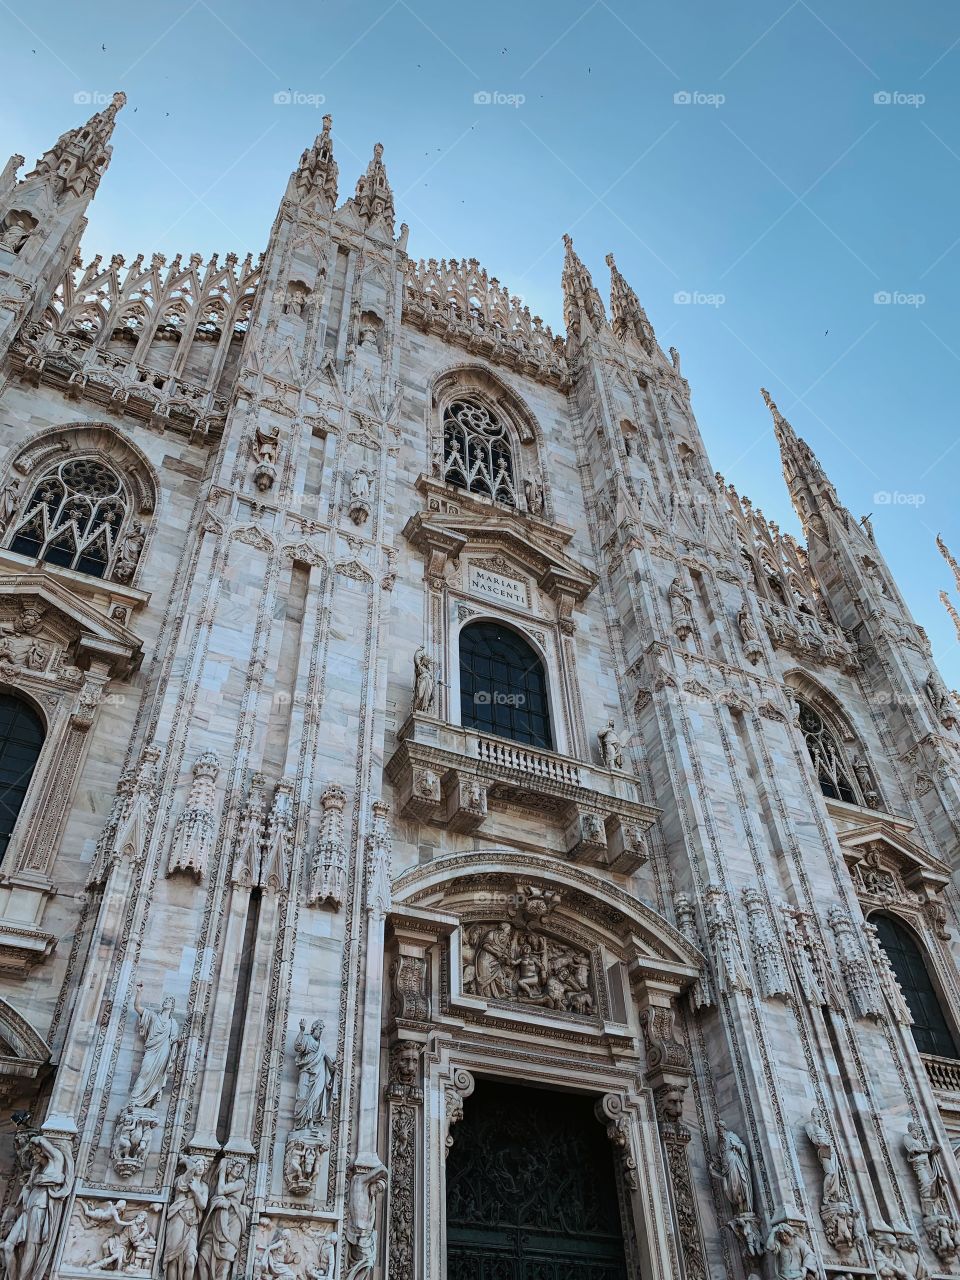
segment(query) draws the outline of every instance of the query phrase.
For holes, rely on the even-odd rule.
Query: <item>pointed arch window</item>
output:
[[[930,975],[925,956],[920,946],[906,927],[891,916],[879,914],[872,916],[870,922],[876,927],[878,940],[886,953],[899,983],[913,1019],[912,1031],[919,1052],[955,1059],[958,1055],[956,1041],[944,1014],[940,999]]]
[[[528,745],[549,749],[553,746],[545,672],[538,654],[519,634],[508,627],[492,622],[477,622],[464,627],[460,635],[460,692],[462,725]]]
[[[797,699],[799,710],[799,723],[823,795],[828,798],[859,805],[861,800],[855,787],[850,780],[842,751],[834,735],[820,714],[804,701]]]
[[[46,473],[33,487],[14,525],[9,547],[13,552],[101,578],[120,568],[123,552],[121,534],[128,515],[128,499],[121,479],[111,467],[94,458],[70,458]]]
[[[506,426],[491,409],[477,399],[461,398],[451,402],[445,410],[443,418],[443,477],[445,481],[472,493],[483,495],[512,506],[518,505],[513,450]]]
[[[25,798],[45,737],[44,727],[37,713],[23,699],[3,692],[0,696],[0,860],[4,856]]]

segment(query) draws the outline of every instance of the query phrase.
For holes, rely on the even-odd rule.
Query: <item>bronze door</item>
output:
[[[603,1127],[595,1118],[592,1099],[582,1096],[478,1080],[474,1094],[465,1101],[464,1117],[452,1131],[454,1141],[447,1160],[447,1280],[627,1280],[622,1232],[612,1153]]]

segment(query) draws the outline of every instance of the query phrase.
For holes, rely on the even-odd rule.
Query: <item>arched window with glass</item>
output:
[[[123,580],[130,576],[143,541],[140,531],[136,529],[123,536],[130,504],[122,480],[113,468],[99,459],[74,457],[61,462],[33,484],[16,520],[12,524],[9,549],[20,554],[100,578],[115,576]]]
[[[511,506],[518,506],[515,460],[510,435],[506,425],[492,409],[478,399],[464,397],[450,401],[443,414],[443,453],[442,474],[445,481],[471,493],[484,496]]]
[[[542,661],[534,649],[518,632],[497,622],[481,621],[465,626],[460,635],[460,690],[461,722],[463,726],[532,746],[552,750],[553,744],[546,676]]]
[[[912,1030],[918,1050],[922,1053],[956,1059],[958,1055],[956,1040],[944,1014],[940,999],[931,977],[923,951],[908,927],[890,915],[874,914],[869,919],[876,928],[878,939],[888,958],[898,981],[913,1019]]]
[[[45,731],[39,715],[25,700],[10,693],[0,691],[0,861],[4,857],[24,801],[44,741]]]
[[[799,723],[822,792],[825,797],[853,804],[860,804],[861,800],[848,768],[841,748],[833,732],[819,713],[806,702],[798,698]]]

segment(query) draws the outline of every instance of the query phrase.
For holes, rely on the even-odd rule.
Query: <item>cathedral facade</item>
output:
[[[567,237],[562,276],[565,337],[556,337],[477,262],[410,258],[379,146],[351,197],[340,197],[329,119],[292,174],[261,258],[81,259],[86,209],[107,167],[120,96],[57,141],[23,177],[15,155],[0,175],[0,1247],[7,1280],[118,1275],[184,1280],[860,1280],[918,1280],[957,1273],[960,1242],[960,985],[955,874],[960,827],[960,716],[875,542],[765,392],[804,543],[783,534],[710,468],[676,350],[664,354],[638,298],[611,258],[608,303]]]

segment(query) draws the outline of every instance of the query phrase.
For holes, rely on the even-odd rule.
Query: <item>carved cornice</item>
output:
[[[40,604],[45,614],[52,609],[77,636],[72,647],[74,663],[84,669],[94,660],[106,664],[111,676],[123,678],[138,668],[142,659],[142,646],[138,638],[122,624],[107,616],[87,600],[65,586],[46,571],[28,574],[0,574],[0,599],[22,603],[29,600]],[[116,593],[108,586],[102,592],[108,599]]]

